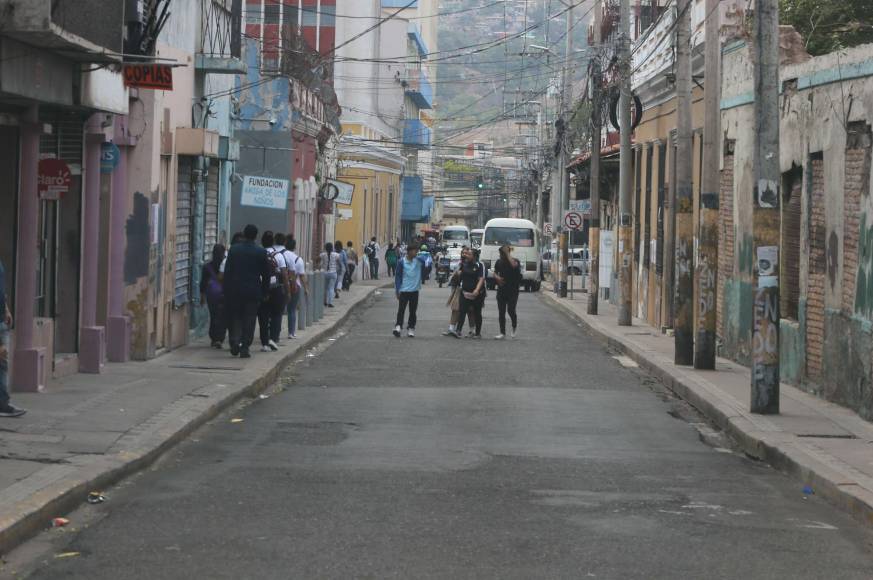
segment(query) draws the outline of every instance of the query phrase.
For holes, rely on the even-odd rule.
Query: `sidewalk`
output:
[[[101,375],[77,374],[57,381],[42,394],[14,393],[14,402],[30,411],[23,418],[0,420],[0,555],[50,524],[51,519],[82,505],[91,490],[100,490],[141,469],[201,425],[246,396],[253,396],[268,387],[288,364],[305,349],[324,339],[347,318],[356,306],[366,301],[385,281],[357,281],[318,322],[298,333],[298,340],[283,339],[278,353],[260,353],[257,332],[251,360],[231,357],[227,348],[220,351],[210,348],[206,338],[149,361],[107,365]]]
[[[786,384],[781,384],[781,414],[773,417],[750,413],[750,370],[729,360],[718,358],[716,371],[697,371],[690,367],[678,367],[673,362],[673,339],[635,318],[633,327],[618,327],[616,307],[600,300],[598,317],[587,315],[587,294],[579,292],[573,300],[558,298],[544,286],[543,298],[580,321],[597,336],[625,354],[660,380],[677,395],[691,404],[737,441],[744,452],[798,478],[798,493],[805,484],[811,486],[814,492],[867,524],[873,524],[873,425],[847,409],[825,401]]]

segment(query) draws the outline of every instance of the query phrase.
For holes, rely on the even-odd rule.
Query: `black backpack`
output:
[[[271,280],[274,276],[276,280],[270,284],[271,288],[279,287],[283,285],[281,268],[279,266],[275,257],[278,251],[272,250],[268,250],[267,253],[268,264],[269,264]]]

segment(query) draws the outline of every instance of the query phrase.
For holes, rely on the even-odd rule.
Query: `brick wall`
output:
[[[870,127],[863,123],[853,123],[849,128],[845,165],[844,222],[844,253],[842,299],[842,311],[850,316],[854,311],[859,254],[860,220],[862,195],[867,196],[870,192],[869,178],[871,167],[871,146]]]
[[[721,172],[719,198],[719,237],[718,278],[720,287],[717,293],[717,332],[719,337],[724,337],[724,321],[725,313],[723,312],[724,296],[723,290],[725,282],[733,277],[733,271],[735,248],[734,213],[734,166],[733,143],[726,144],[723,164],[724,168]]]
[[[808,170],[810,179],[810,239],[809,272],[806,316],[807,324],[806,338],[807,362],[807,377],[814,380],[820,378],[822,367],[822,354],[824,335],[826,270],[827,266],[826,253],[826,224],[824,178],[824,161],[821,153],[812,154]]]

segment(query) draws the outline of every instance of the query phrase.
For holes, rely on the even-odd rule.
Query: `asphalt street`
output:
[[[447,321],[446,292],[429,286],[423,293],[416,339],[391,337],[396,302],[388,290],[353,318],[340,333],[286,372],[273,395],[219,418],[146,472],[107,492],[108,503],[84,507],[71,516],[76,531],[51,530],[12,556],[17,574],[35,579],[396,578],[821,579],[865,579],[873,577],[873,539],[868,529],[814,496],[804,496],[800,482],[720,446],[702,443],[695,414],[637,369],[629,368],[569,319],[530,294],[520,296],[520,337],[502,342],[488,339],[498,332],[493,294],[486,305],[485,341],[440,337]]]

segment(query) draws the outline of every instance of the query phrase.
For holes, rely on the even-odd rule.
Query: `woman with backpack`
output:
[[[226,254],[225,247],[220,243],[213,246],[211,260],[202,267],[200,286],[200,298],[201,304],[206,303],[210,317],[209,334],[212,348],[221,349],[226,334],[227,324],[224,309],[223,274],[222,267]]]
[[[334,308],[333,301],[336,293],[337,275],[341,268],[340,260],[341,260],[340,254],[335,251],[332,242],[325,244],[325,251],[320,254],[320,262],[321,266],[324,270],[325,282],[325,288],[324,305],[331,308]]]

